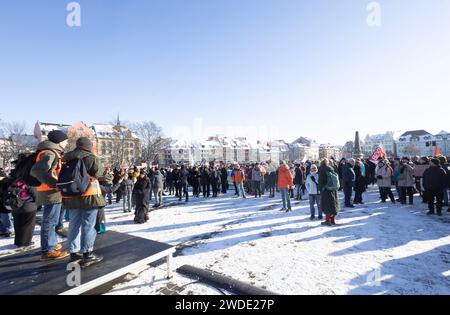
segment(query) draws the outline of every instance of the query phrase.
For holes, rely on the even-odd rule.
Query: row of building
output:
[[[231,138],[220,135],[210,137],[204,141],[190,142],[175,140],[170,141],[164,150],[159,154],[158,159],[159,164],[167,165],[175,163],[181,163],[191,165],[200,164],[212,161],[222,161],[228,163],[236,162],[243,163],[287,160],[290,161],[304,161],[308,159],[318,160],[320,157],[320,146],[310,139],[302,138],[292,143],[288,143],[284,140],[262,141],[252,142],[245,138]],[[333,154],[340,150],[334,150]]]
[[[164,139],[164,146],[157,152],[155,160],[161,165],[169,165],[175,163],[180,163],[192,165],[213,161],[236,162],[242,163],[287,160],[292,161],[318,160],[324,158],[333,158],[338,159],[352,157],[354,153],[354,141],[349,141],[343,146],[336,146],[328,144],[318,144],[313,140],[302,137],[291,143],[282,140],[262,141],[253,142],[243,137],[231,138],[221,135],[215,135],[203,141],[194,141],[190,142],[172,139]],[[141,158],[141,142],[138,136],[129,129],[121,125],[118,118],[116,124],[95,124],[89,125],[80,121],[71,125],[37,122],[35,126],[33,136],[22,136],[27,148],[33,150],[40,141],[45,140],[49,132],[53,130],[60,130],[68,133],[70,150],[74,147],[76,139],[82,136],[88,137],[93,141],[96,152],[104,164],[110,166],[123,166],[138,165],[144,162]],[[387,132],[383,134],[369,135],[360,141],[362,155],[366,157],[371,156],[376,146],[381,145],[388,156],[429,156],[434,154],[436,146],[442,155],[450,156],[450,133],[443,131],[435,135],[423,130],[417,130],[403,133],[393,132]],[[10,139],[0,139],[0,152],[9,145]],[[0,154],[0,166],[6,164],[7,155]]]

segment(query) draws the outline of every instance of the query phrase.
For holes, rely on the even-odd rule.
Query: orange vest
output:
[[[51,175],[54,179],[58,180],[59,175],[62,167],[61,157],[58,152],[57,152],[53,150],[47,149],[38,153],[36,160],[38,163],[41,159],[41,155],[46,151],[51,151],[55,153],[56,154],[57,164],[56,168],[53,170],[51,170]],[[43,183],[41,185],[37,187],[37,191],[40,192],[57,191],[57,189],[55,188],[50,187]]]
[[[235,183],[240,183],[244,181],[245,176],[242,175],[241,170],[238,170],[234,172],[234,174],[233,178]]]
[[[91,179],[89,185],[87,189],[81,196],[81,197],[96,196],[102,196],[102,194],[100,186],[98,179],[91,177]],[[67,197],[63,196],[63,199],[68,199],[75,198],[77,197]]]

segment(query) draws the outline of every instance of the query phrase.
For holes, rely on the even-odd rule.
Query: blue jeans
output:
[[[96,222],[98,209],[70,209],[69,212],[70,221],[68,235],[69,253],[76,253],[80,252],[85,253],[92,252],[93,250],[97,232],[95,229]],[[81,238],[80,235],[80,228],[81,230]]]
[[[10,233],[11,231],[12,226],[11,217],[11,213],[0,213],[0,231],[3,233]]]
[[[125,193],[122,195],[123,199],[123,208],[124,212],[128,212],[127,211],[131,212],[132,206],[132,194],[130,193]]]
[[[62,207],[60,211],[58,222],[56,226],[56,230],[61,229],[64,227],[65,215],[66,210]]]
[[[244,186],[243,182],[239,183],[236,183],[238,191],[238,195],[242,195],[242,197],[246,197],[245,192]]]
[[[317,194],[310,194],[309,197],[310,204],[310,208],[311,216],[315,216],[315,204],[317,204],[319,216],[322,216],[322,210],[320,204],[320,200],[321,196]]]
[[[58,203],[56,204],[43,206],[43,212],[41,230],[41,250],[44,255],[54,248],[57,244],[56,227],[58,223],[61,211],[62,203]]]
[[[280,189],[281,193],[281,195],[283,203],[283,208],[285,209],[291,209],[291,205],[289,193],[288,189],[287,189],[283,188],[285,189]],[[287,208],[286,207],[287,205]]]

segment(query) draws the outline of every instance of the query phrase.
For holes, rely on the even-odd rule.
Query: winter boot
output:
[[[101,262],[103,260],[103,256],[101,256],[97,255],[92,252],[87,252],[89,253],[83,253],[83,257],[80,263],[81,268],[85,268],[97,263]]]
[[[42,261],[46,261],[59,260],[63,259],[69,256],[69,253],[65,251],[57,251],[53,249],[47,253],[42,255],[40,260]]]
[[[72,262],[79,261],[83,259],[83,255],[82,255],[78,253],[71,253],[70,256],[70,262]]]

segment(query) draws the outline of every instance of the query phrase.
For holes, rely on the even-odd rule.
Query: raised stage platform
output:
[[[60,261],[48,262],[40,262],[40,249],[5,257],[0,259],[0,295],[73,295],[82,294],[153,262],[165,258],[167,262],[167,278],[172,277],[171,261],[175,248],[170,245],[146,239],[107,230],[105,234],[96,236],[95,250],[98,254],[104,256],[104,260],[100,263],[81,270],[77,277],[77,268],[69,264],[69,258]]]

